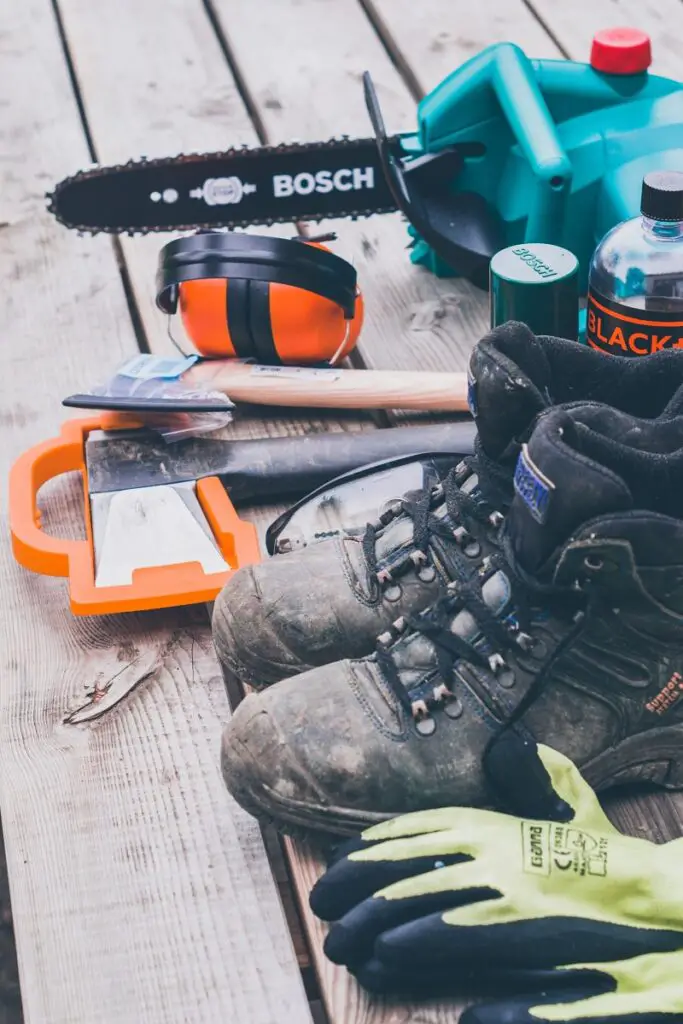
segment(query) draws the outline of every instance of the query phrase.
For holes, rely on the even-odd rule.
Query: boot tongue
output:
[[[515,455],[518,448],[511,449],[511,443],[526,433],[537,415],[550,405],[551,369],[542,343],[524,324],[511,321],[497,328],[479,342],[472,352],[468,374],[468,404],[476,423],[479,439],[486,455],[493,460],[503,459],[511,450]],[[534,367],[533,379],[519,367],[517,359],[521,359],[523,353],[525,365]]]
[[[398,550],[413,546],[414,523],[412,519],[406,515],[402,515],[388,525],[386,529],[378,536],[375,547],[378,560],[391,560]],[[460,490],[469,495],[476,501],[481,495],[477,473],[473,472],[460,484]],[[458,563],[449,558],[448,546],[440,544],[439,549],[440,558],[446,563],[446,568],[452,573]],[[445,519],[448,515],[445,500],[432,509],[432,514],[438,519]]]
[[[587,453],[597,445],[592,443],[589,431],[577,428],[571,414],[561,409],[551,409],[539,418],[530,441],[522,447],[517,463],[514,480],[515,497],[507,517],[505,529],[520,567],[532,575],[542,569],[553,557],[579,527],[591,519],[631,508],[634,504],[631,491],[621,476]]]

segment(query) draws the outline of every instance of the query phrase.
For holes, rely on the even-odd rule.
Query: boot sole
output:
[[[597,790],[629,783],[650,783],[667,790],[674,791],[683,789],[683,729],[680,725],[666,728],[654,729],[625,740],[585,763],[580,770],[587,781]]]
[[[597,792],[630,783],[649,783],[670,791],[683,790],[683,731],[679,726],[654,730],[628,739],[581,765],[581,774]],[[245,773],[241,771],[235,775],[223,771],[230,792],[245,810],[264,824],[271,824],[281,832],[302,838],[356,835],[360,831],[396,816],[392,813],[374,814],[357,810],[304,803],[281,797],[268,787],[262,787],[257,791],[244,786]],[[493,805],[480,805],[487,809],[496,809]],[[648,746],[645,759],[643,747]]]

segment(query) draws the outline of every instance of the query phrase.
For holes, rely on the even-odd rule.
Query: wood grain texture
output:
[[[683,6],[679,0],[578,0],[570,6],[556,3],[551,0],[530,0],[530,7],[544,22],[552,27],[553,34],[565,53],[573,60],[588,62],[592,37],[598,30],[625,25],[645,30],[652,39],[653,61],[651,71],[681,79],[681,58],[683,54]]]
[[[308,1020],[308,1009],[290,938],[257,827],[226,795],[218,765],[218,738],[229,711],[202,608],[175,614],[79,619],[70,615],[64,582],[35,576],[17,566],[10,552],[4,490],[0,547],[3,653],[0,674],[0,797],[27,1024],[163,1024]],[[4,482],[12,460],[31,445],[55,434],[64,414],[59,398],[99,377],[105,365],[135,351],[135,340],[109,238],[82,239],[60,227],[44,209],[43,192],[56,180],[89,160],[50,4],[40,0],[9,0],[4,4],[0,59],[13,96],[0,104],[0,256],[5,282],[1,297],[4,371],[0,378],[3,442],[0,458]],[[144,674],[112,711],[85,725],[67,724],[69,714],[131,662]],[[73,536],[82,513],[76,484],[51,488],[42,500],[49,532]]]
[[[286,4],[279,0],[211,0],[249,92],[258,110],[270,142],[325,139],[340,134],[367,137],[371,130],[362,94],[362,71],[371,71],[389,131],[416,129],[415,103],[360,6],[349,0],[301,0]],[[365,364],[375,368],[442,370],[464,370],[472,346],[487,328],[488,316],[484,294],[463,282],[440,280],[409,262],[406,227],[398,213],[358,221],[334,220],[311,226],[311,230],[335,230],[339,238],[334,250],[355,264],[366,302],[366,322],[357,348]]]
[[[522,0],[500,0],[472,5],[468,0],[451,0],[446,4],[438,0],[423,0],[418,4],[408,0],[361,0],[399,65],[408,69],[422,94],[432,89],[463,62],[473,57],[484,48],[495,43],[506,41],[517,43],[532,57],[561,56],[552,39]]]
[[[233,146],[258,144],[258,139],[200,0],[164,0],[163,4],[125,0],[61,0],[59,5],[84,107],[99,162],[110,164],[144,156],[157,157],[182,152],[221,150]],[[146,237],[120,238],[134,293],[151,351],[173,351],[167,332],[168,318],[155,307],[155,276],[159,249],[175,235],[155,234]],[[184,344],[179,318],[173,318],[172,332]]]

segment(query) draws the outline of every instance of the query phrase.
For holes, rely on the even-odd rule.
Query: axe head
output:
[[[191,453],[154,440],[154,435],[146,430],[104,431],[90,432],[85,447],[95,563],[95,586],[100,587],[126,586],[133,583],[133,574],[138,569],[197,563],[206,574],[228,572],[231,568],[225,560],[197,495],[196,479],[200,474],[192,463]]]

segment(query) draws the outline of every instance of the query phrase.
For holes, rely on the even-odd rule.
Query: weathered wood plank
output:
[[[578,0],[570,6],[553,3],[552,0],[530,0],[530,8],[547,24],[551,26],[554,35],[565,54],[576,61],[589,61],[591,39],[598,30],[618,26],[629,26],[645,30],[652,38],[653,58],[652,72],[681,78],[683,10],[680,0]]]
[[[430,90],[462,63],[486,47],[498,42],[509,41],[517,43],[531,56],[561,56],[550,37],[522,0],[497,0],[493,3],[471,4],[466,0],[451,0],[446,5],[440,0],[423,0],[418,4],[405,0],[361,0],[389,49],[400,66],[407,68],[421,95]]]
[[[168,156],[177,152],[210,151],[246,144],[258,144],[258,140],[200,0],[167,0],[162,6],[131,1],[91,3],[86,0],[60,0],[60,9],[80,91],[98,159],[107,164],[126,161],[130,158]],[[145,237],[120,239],[149,345],[153,352],[173,349],[167,335],[167,319],[154,305],[155,274],[159,249],[175,235],[155,234]],[[182,338],[182,327],[174,322],[173,331]]]
[[[64,582],[30,575],[13,562],[4,507],[1,547],[3,661],[0,671],[0,797],[27,1024],[195,1022],[307,1020],[309,1009],[258,828],[226,796],[218,765],[218,737],[229,711],[202,611],[78,620],[69,613]],[[12,100],[0,104],[0,253],[6,285],[0,298],[4,331],[3,370],[0,386],[3,431],[2,478],[19,452],[56,432],[64,413],[60,399],[136,348],[110,239],[81,239],[59,227],[44,209],[43,190],[89,160],[50,5],[40,0],[6,0],[0,51],[5,77],[13,83]],[[130,691],[116,707],[88,725],[67,725],[65,718],[93,689],[130,664]],[[51,530],[74,534],[79,489],[58,487],[43,502]]]
[[[242,0],[211,0],[270,141],[325,139],[340,134],[366,137],[371,131],[362,93],[361,79],[364,69],[372,73],[390,132],[415,128],[415,103],[360,7],[345,0],[311,0],[285,5],[279,0],[262,0],[257,4]],[[325,222],[320,228],[338,232],[337,252],[355,262],[366,299],[366,322],[358,348],[366,365],[383,368],[464,369],[472,345],[486,328],[487,315],[482,293],[462,282],[442,281],[409,264],[406,227],[398,213],[355,222],[339,220]]]

